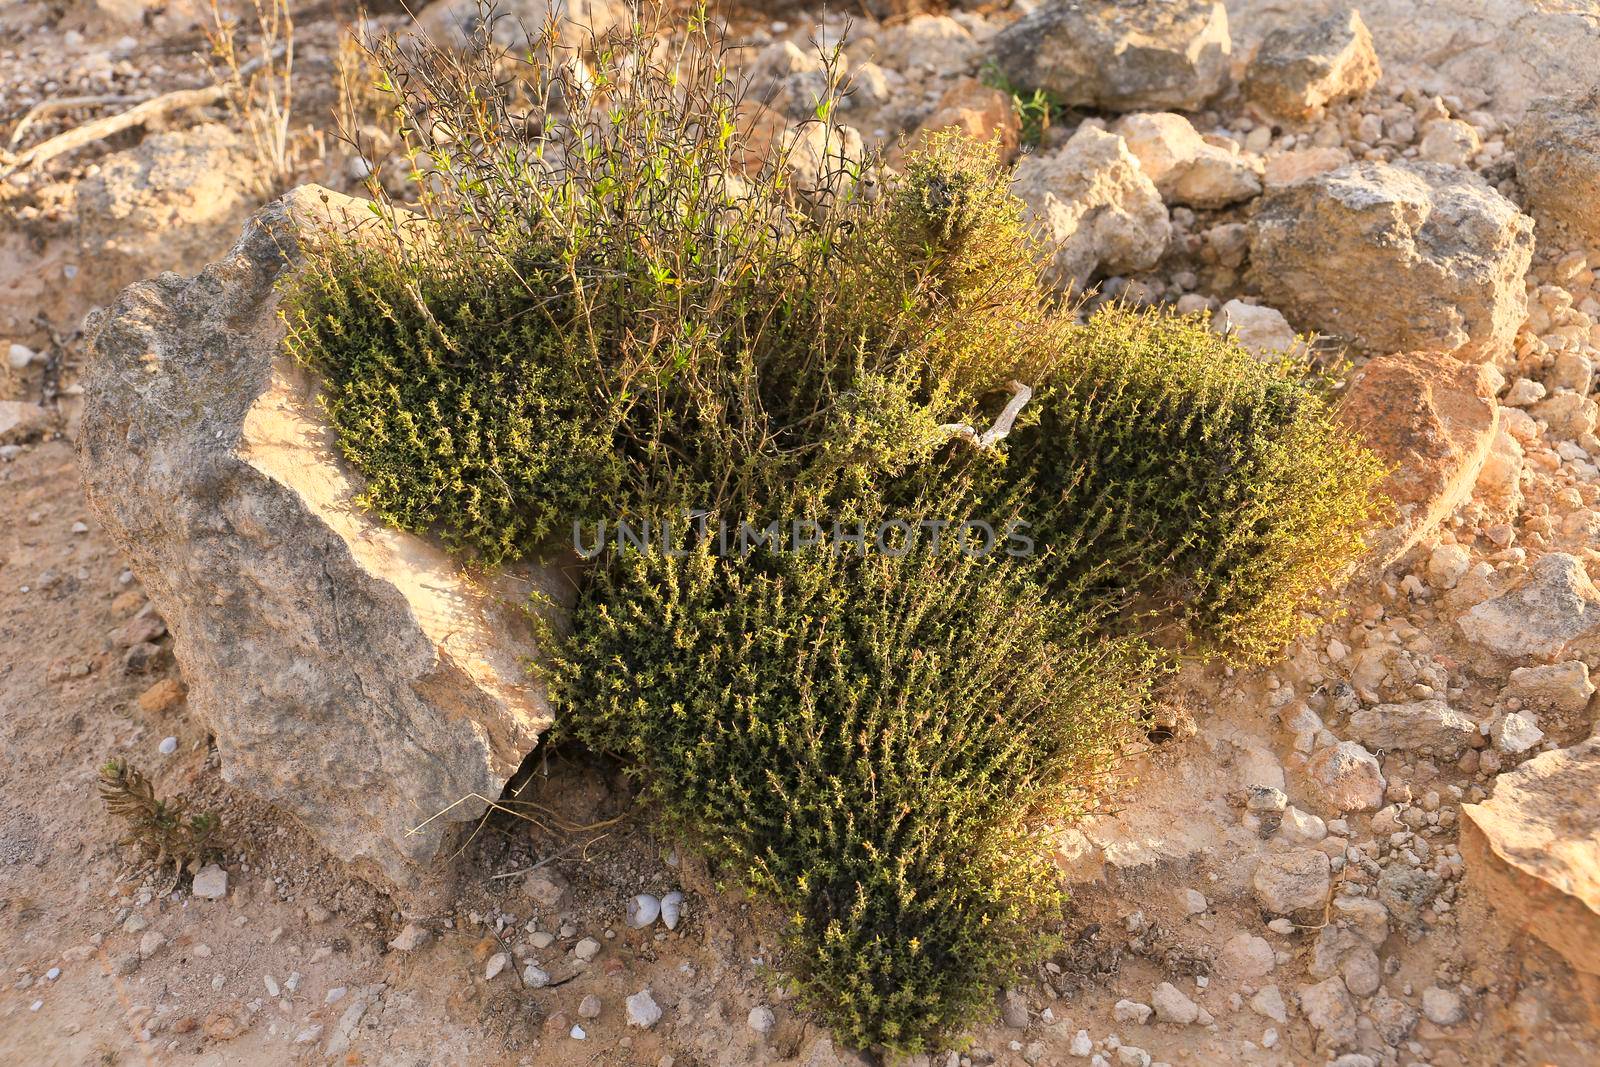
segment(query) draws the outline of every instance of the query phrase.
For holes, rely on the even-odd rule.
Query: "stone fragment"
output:
[[[480,46],[489,40],[507,49],[523,50],[536,46],[547,24],[554,21],[557,41],[566,48],[587,50],[596,39],[625,30],[633,17],[628,0],[496,0],[488,5],[488,18],[478,0],[433,0],[415,17],[415,29],[436,43],[464,50]]]
[[[1126,115],[1112,127],[1123,139],[1167,203],[1211,209],[1249,199],[1261,193],[1261,164],[1258,158],[1241,153],[1236,143],[1219,144],[1205,138],[1182,116],[1168,111]]]
[[[1262,910],[1270,914],[1282,916],[1315,916],[1319,921],[1330,890],[1330,858],[1319,850],[1303,848],[1265,857],[1259,862],[1252,880],[1255,897]]]
[[[1266,158],[1262,181],[1266,189],[1274,189],[1336,170],[1352,162],[1352,158],[1348,150],[1335,146],[1315,146],[1307,148],[1297,148]]]
[[[1499,777],[1487,801],[1462,806],[1461,852],[1466,862],[1467,885],[1506,918],[1551,946],[1599,991],[1600,961],[1600,808],[1594,801],[1600,794],[1600,739],[1600,735],[1569,747],[1543,753]]]
[[[972,77],[965,77],[952,84],[941,96],[932,113],[922,121],[907,143],[913,147],[924,137],[943,131],[953,130],[982,143],[996,142],[999,160],[1008,164],[1018,153],[1020,134],[1020,120],[1010,96]]]
[[[1354,374],[1340,408],[1340,415],[1391,468],[1381,488],[1393,505],[1389,528],[1376,539],[1372,549],[1375,561],[1390,563],[1423,539],[1470,497],[1501,426],[1488,370],[1438,353],[1419,352],[1374,358]]]
[[[1512,143],[1515,153],[1518,178],[1533,207],[1536,216],[1563,224],[1584,241],[1600,244],[1600,214],[1595,210],[1600,201],[1600,88],[1585,92],[1541,97],[1533,102],[1515,128]]]
[[[1334,976],[1314,985],[1304,986],[1297,992],[1301,1009],[1316,1034],[1316,1042],[1319,1048],[1327,1050],[1338,1050],[1354,1045],[1358,1035],[1358,1013],[1341,978]]]
[[[1584,711],[1597,688],[1591,680],[1588,665],[1582,660],[1574,659],[1562,663],[1514,669],[1502,694],[1503,699],[1518,699],[1523,706],[1569,714],[1577,714]]]
[[[214,900],[221,899],[227,895],[228,875],[224,869],[214,864],[207,864],[194,874],[192,885],[192,895],[197,898]]]
[[[1336,896],[1333,902],[1333,914],[1346,923],[1373,947],[1381,946],[1388,937],[1388,910],[1381,902],[1364,897]]]
[[[1491,723],[1489,736],[1497,750],[1508,755],[1518,755],[1535,747],[1544,739],[1544,735],[1531,715],[1524,711],[1499,716]]]
[[[1308,760],[1305,770],[1306,777],[1323,809],[1338,813],[1353,811],[1373,811],[1381,806],[1386,783],[1376,758],[1362,745],[1349,741],[1342,741],[1319,750]]]
[[[1299,344],[1294,330],[1280,312],[1273,308],[1248,304],[1236,298],[1227,302],[1213,321],[1213,327],[1217,332],[1231,335],[1245,348],[1259,356],[1272,357],[1293,351]]]
[[[750,1010],[747,1016],[747,1024],[752,1031],[762,1035],[770,1034],[776,1023],[774,1012],[766,1005],[758,1005]]]
[[[424,539],[390,529],[356,505],[361,481],[343,462],[309,374],[283,351],[275,282],[298,260],[297,235],[337,217],[370,218],[365,202],[303,186],[258,212],[230,253],[191,282],[170,274],[131,287],[91,321],[80,456],[90,507],[130,560],[160,617],[172,621],[192,713],[214,733],[226,780],[292,814],[328,850],[352,863],[358,873],[405,891],[424,883],[423,865],[437,854],[453,826],[477,818],[534,746],[551,716],[542,693],[524,669],[534,636],[523,612],[530,585],[560,595],[556,570],[517,569],[491,580],[467,573],[456,559]]]
[[[1298,327],[1339,335],[1378,355],[1421,349],[1446,353],[1471,362],[1491,361],[1506,354],[1528,308],[1524,282],[1533,251],[1533,221],[1474,174],[1438,164],[1360,162],[1270,191],[1260,198],[1252,226],[1250,279],[1268,304],[1282,309]]]
[[[940,75],[948,76],[968,68],[980,47],[968,29],[950,15],[918,14],[907,20],[886,28],[882,35],[881,55],[894,69],[926,68]]]
[[[1207,0],[1172,0],[1162,3],[1128,3],[1123,0],[1065,0],[1043,5],[994,37],[993,57],[1002,75],[1013,85],[1025,90],[1042,89],[1063,105],[1118,111],[1178,109],[1196,110],[1226,87],[1231,48],[1225,5]]]
[[[1459,994],[1452,990],[1436,986],[1432,986],[1422,991],[1422,1013],[1430,1022],[1440,1026],[1452,1026],[1466,1019],[1465,1007]]]
[[[1396,1049],[1410,1036],[1419,1018],[1418,1013],[1401,1000],[1381,994],[1374,998],[1367,1008],[1367,1016],[1386,1045]]]
[[[1378,878],[1378,901],[1383,904],[1396,927],[1413,936],[1422,926],[1424,909],[1430,906],[1443,887],[1443,879],[1432,870],[1412,867],[1402,863],[1392,863],[1383,869]]]
[[[1425,700],[1404,704],[1383,704],[1358,710],[1350,718],[1349,736],[1372,751],[1403,751],[1454,759],[1469,746],[1478,735],[1477,723],[1440,700]]]
[[[1195,1002],[1169,982],[1163,982],[1154,989],[1151,998],[1151,1003],[1158,1021],[1182,1025],[1188,1025],[1194,1023],[1199,1019],[1201,1010]]]
[[[1371,34],[1355,9],[1306,23],[1277,29],[1266,35],[1249,68],[1245,83],[1245,94],[1274,114],[1289,119],[1309,119],[1329,103],[1363,95],[1376,85],[1382,72]]]
[[[1118,1022],[1131,1025],[1143,1025],[1150,1017],[1153,1010],[1150,1005],[1132,1001],[1128,999],[1121,999],[1113,1007],[1113,1016]]]
[[[1422,138],[1418,148],[1418,156],[1424,161],[1456,167],[1466,167],[1483,146],[1476,130],[1471,124],[1459,119],[1437,119],[1423,127]]]
[[[1580,559],[1567,553],[1550,553],[1537,559],[1526,578],[1504,594],[1474,606],[1457,620],[1458,627],[1469,640],[1507,658],[1554,658],[1572,642],[1600,630],[1600,596]]]
[[[1287,1022],[1287,1007],[1279,989],[1275,984],[1259,990],[1249,1001],[1250,1009],[1264,1017],[1280,1023]]]
[[[1265,939],[1249,933],[1239,933],[1228,939],[1222,946],[1218,956],[1218,969],[1223,975],[1245,981],[1257,980],[1270,974],[1276,968],[1276,959],[1274,951]]]
[[[650,991],[645,989],[626,998],[627,1026],[645,1029],[651,1029],[662,1017],[662,1010],[653,999]]]
[[[1052,253],[1051,280],[1063,290],[1080,290],[1101,273],[1126,273],[1152,268],[1164,253],[1172,231],[1167,211],[1157,190],[1119,136],[1084,125],[1057,154],[1028,156],[1016,167],[1014,188]]]
[[[408,923],[395,938],[388,943],[388,947],[397,951],[407,952],[414,951],[427,941],[430,935],[425,928],[415,923]]]

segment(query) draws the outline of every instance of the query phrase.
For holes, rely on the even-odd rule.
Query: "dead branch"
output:
[[[230,87],[221,83],[207,87],[171,91],[147,100],[123,112],[91,121],[47,140],[13,157],[0,154],[0,182],[22,170],[43,165],[50,160],[75,151],[125,130],[141,126],[166,113],[216,104],[227,97]],[[249,75],[270,59],[275,59],[283,51],[282,46],[241,66],[239,73],[241,77]]]
[[[944,424],[939,431],[947,437],[962,437],[978,448],[992,448],[1007,436],[1021,410],[1032,398],[1032,389],[1021,382],[1014,380],[1008,384],[1014,394],[990,429],[980,434],[970,425],[963,423]]]

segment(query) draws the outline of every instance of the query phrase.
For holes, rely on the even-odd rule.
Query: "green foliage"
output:
[[[1375,487],[1385,473],[1381,464],[1334,415],[1321,381],[1294,361],[1265,362],[1211,331],[1203,318],[1143,314],[1115,307],[1103,310],[1069,338],[1066,355],[1032,407],[1031,422],[1010,439],[1006,484],[1027,483],[1033,506],[1024,512],[1039,543],[1050,548],[1054,583],[1081,596],[1110,597],[1122,608],[1141,599],[1185,623],[1188,634],[1235,659],[1261,661],[1306,629],[1305,608],[1314,593],[1341,578],[1363,549],[1363,533],[1378,510]]]
[[[1060,820],[1084,809],[1148,692],[1154,663],[1138,642],[1095,637],[1091,621],[1032,581],[1027,567],[999,557],[967,558],[946,543],[897,556],[853,552],[756,553],[743,560],[717,558],[703,543],[683,559],[629,551],[596,574],[574,613],[574,636],[551,675],[552,698],[571,713],[567,730],[633,765],[666,816],[788,913],[789,968],[806,999],[849,1044],[930,1052],[993,1009],[993,983],[1037,956],[1064,899],[1058,875],[1036,834],[1042,812]],[[960,498],[943,493],[934,502],[890,513],[866,504],[860,513],[868,522],[892,514],[911,522],[962,515]]]
[[[807,1000],[850,1043],[907,1051],[932,1048],[990,1009],[993,987],[1034,956],[1063,897],[1037,835],[1086,809],[1160,673],[1189,641],[1236,659],[1265,658],[1302,629],[1304,605],[1355,559],[1380,469],[1333,419],[1321,385],[1303,366],[1261,363],[1196,321],[1111,308],[1080,324],[1040,281],[1044,261],[992,152],[947,133],[922,144],[893,177],[870,161],[842,161],[797,182],[787,149],[758,160],[720,40],[700,14],[663,50],[650,26],[594,47],[583,70],[550,43],[514,60],[381,42],[374,55],[408,143],[416,200],[405,210],[382,197],[368,226],[315,239],[283,296],[291,351],[321,374],[342,450],[366,479],[365,504],[401,528],[432,533],[485,564],[545,554],[570,522],[707,515],[709,524],[807,519],[848,524],[1027,520],[1037,556],[967,558],[950,538],[900,554],[760,549],[719,558],[703,540],[683,554],[620,552],[601,557],[582,582],[570,637],[553,643],[545,670],[563,731],[627,760],[669,820],[788,913],[789,965]],[[1037,391],[1000,447],[980,448],[956,426],[987,427],[1016,381]]]
[[[1023,145],[1037,147],[1041,145],[1049,128],[1062,119],[1066,109],[1056,98],[1043,89],[1024,90],[1014,85],[1002,74],[997,66],[991,62],[986,64],[980,74],[984,83],[1009,95],[1020,124],[1019,139]]]
[[[221,821],[215,814],[189,811],[187,799],[180,795],[165,799],[158,798],[151,783],[142,773],[122,759],[111,759],[100,770],[99,793],[108,813],[124,820],[129,835],[119,843],[136,845],[152,858],[158,870],[171,861],[177,875],[187,868],[196,869],[208,859],[221,853],[220,835]]]

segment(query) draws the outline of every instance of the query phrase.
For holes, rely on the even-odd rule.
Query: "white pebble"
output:
[[[177,751],[178,741],[175,736],[170,736],[163,739],[157,747],[161,755],[171,755]]]

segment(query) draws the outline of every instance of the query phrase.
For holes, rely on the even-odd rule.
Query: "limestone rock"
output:
[[[1568,748],[1546,752],[1497,777],[1492,795],[1485,802],[1463,806],[1461,845],[1469,885],[1485,901],[1559,952],[1578,972],[1600,977],[1600,808],[1594,801],[1600,794],[1600,740],[1598,736]]]
[[[305,185],[259,211],[229,254],[189,282],[172,273],[131,287],[91,321],[80,461],[91,509],[125,552],[173,634],[193,713],[215,734],[225,779],[292,814],[331,853],[355,864],[357,872],[404,890],[416,888],[453,825],[477,817],[535,744],[551,717],[545,699],[523,668],[534,638],[522,611],[530,588],[560,593],[555,571],[521,570],[493,579],[473,578],[439,547],[385,527],[354,504],[361,482],[345,465],[317,403],[317,385],[282,349],[275,282],[297,258],[296,234],[337,214],[368,219],[365,203]],[[414,834],[412,829],[447,808],[449,813]]]
[[[1481,140],[1476,130],[1471,124],[1459,119],[1439,119],[1429,123],[1423,128],[1421,141],[1418,147],[1418,155],[1424,161],[1465,168],[1482,148]]]
[[[1251,198],[1261,193],[1261,164],[1258,158],[1241,153],[1237,144],[1208,142],[1183,116],[1166,111],[1127,115],[1112,127],[1124,140],[1167,203],[1214,209]]]
[[[1574,715],[1583,712],[1596,690],[1591,678],[1587,663],[1577,659],[1552,665],[1518,668],[1511,672],[1508,684],[1502,692],[1503,698],[1520,700],[1524,706]]]
[[[1309,119],[1330,102],[1363,95],[1376,85],[1382,73],[1370,32],[1355,9],[1298,26],[1278,28],[1267,35],[1250,65],[1245,87],[1248,96],[1275,114],[1290,119]]]
[[[1454,710],[1442,700],[1423,700],[1407,704],[1384,704],[1358,710],[1350,718],[1350,736],[1372,750],[1413,752],[1445,758],[1456,758],[1469,746],[1478,734],[1477,724],[1469,717]]]
[[[1452,1026],[1464,1020],[1466,1013],[1460,995],[1454,991],[1436,986],[1432,986],[1422,991],[1422,1014],[1432,1023],[1439,1026]]]
[[[1497,750],[1508,755],[1518,755],[1535,747],[1545,738],[1534,718],[1525,711],[1498,716],[1491,724],[1489,736]]]
[[[1498,409],[1492,398],[1493,384],[1485,369],[1436,353],[1420,352],[1375,358],[1354,375],[1340,408],[1342,418],[1359,432],[1392,470],[1381,489],[1393,503],[1392,526],[1373,544],[1374,557],[1383,564],[1393,561],[1433,530],[1470,496],[1500,430]]]
[[[827,197],[843,194],[866,155],[861,134],[854,127],[813,120],[799,124],[783,136],[781,153],[787,170],[790,186],[806,201],[816,203]]]
[[[1570,642],[1600,631],[1600,596],[1579,558],[1565,553],[1549,553],[1538,560],[1524,579],[1506,593],[1475,606],[1456,621],[1466,638],[1507,658],[1539,657],[1548,658],[1559,655]]]
[[[1333,1050],[1344,1048],[1354,1044],[1357,1038],[1358,1015],[1341,978],[1335,976],[1316,984],[1302,987],[1298,992],[1300,1007],[1316,1034],[1316,1043],[1319,1048]]]
[[[1490,361],[1506,353],[1527,309],[1524,281],[1533,252],[1533,223],[1508,200],[1471,173],[1436,163],[1356,163],[1265,193],[1252,225],[1250,278],[1266,302],[1285,311],[1299,327],[1339,335],[1378,355],[1417,349],[1444,352],[1472,362]]]
[[[1319,749],[1306,763],[1305,775],[1323,809],[1338,812],[1375,810],[1382,805],[1385,781],[1376,758],[1363,746],[1348,740]]]
[[[1246,933],[1239,933],[1223,944],[1218,959],[1218,970],[1225,976],[1246,981],[1260,980],[1270,974],[1276,968],[1276,957],[1271,945],[1261,937]]]
[[[502,48],[525,49],[540,38],[548,21],[555,19],[559,43],[570,48],[586,48],[594,39],[626,29],[633,15],[628,0],[495,0],[490,6],[490,17],[486,22],[478,0],[432,0],[415,19],[416,29],[434,42],[463,50],[483,43],[488,35]]]
[[[1308,19],[1341,14],[1357,7],[1374,40],[1385,71],[1399,85],[1421,84],[1436,92],[1462,88],[1486,96],[1495,115],[1519,116],[1533,99],[1550,91],[1550,86],[1592,84],[1600,62],[1600,30],[1590,5],[1579,0],[1315,0],[1227,0],[1236,53],[1247,53],[1253,43],[1277,28],[1302,26]]]
[[[941,75],[951,75],[967,68],[978,52],[979,45],[969,30],[950,15],[921,14],[886,28],[882,34],[881,53],[890,66],[900,70],[916,67],[925,67]]]
[[[1090,126],[1081,127],[1060,151],[1050,156],[1028,156],[1016,167],[1014,188],[1054,255],[1051,269],[1053,282],[1065,290],[1082,289],[1100,272],[1130,272],[1152,268],[1164,253],[1171,233],[1169,217],[1159,193],[1121,137]]]
[[[1274,356],[1294,350],[1298,342],[1294,331],[1282,314],[1273,308],[1248,304],[1236,298],[1227,302],[1213,321],[1213,327],[1218,333],[1230,334],[1245,348],[1260,356]]]
[[[1330,860],[1326,853],[1315,849],[1302,848],[1266,857],[1259,864],[1251,881],[1258,903],[1265,912],[1275,915],[1292,916],[1298,914],[1308,917],[1314,914],[1319,921],[1330,889]]]
[[[1305,148],[1298,148],[1269,157],[1265,162],[1263,177],[1264,187],[1274,189],[1338,169],[1352,162],[1349,150],[1339,146],[1314,146]]]
[[[1153,991],[1151,1001],[1156,1017],[1159,1021],[1181,1025],[1188,1025],[1196,1022],[1199,1018],[1201,1009],[1194,1001],[1170,983],[1162,982]]]
[[[999,33],[993,41],[994,60],[1008,82],[1022,89],[1043,89],[1064,105],[1118,111],[1157,109],[1197,110],[1226,86],[1231,49],[1225,5],[1209,0],[1174,0],[1160,4],[1131,0],[1064,0],[1043,6]]]
[[[10,320],[27,307],[27,321],[40,312],[77,318],[85,306],[109,304],[122,288],[149,275],[151,263],[185,273],[197,272],[233,240],[257,200],[257,179],[261,169],[246,139],[220,123],[209,122],[147,135],[136,146],[104,155],[82,180],[48,183],[36,191],[36,200],[49,216],[65,220],[52,226],[34,224],[32,238],[58,244],[66,262],[82,265],[75,275],[63,274],[61,266],[42,271],[32,252],[16,258],[16,267],[25,265],[38,279],[8,271],[8,250],[0,250],[0,337],[15,330]]]
[[[1600,88],[1581,94],[1542,97],[1534,101],[1515,130],[1512,141],[1515,152],[1518,178],[1537,216],[1561,222],[1586,242],[1600,242],[1600,213],[1595,212],[1600,200]]]
[[[968,77],[957,80],[940,98],[932,114],[922,121],[906,143],[914,147],[923,136],[946,130],[954,129],[979,142],[988,143],[998,138],[998,155],[1002,162],[1010,162],[1017,155],[1020,139],[1020,121],[1009,95],[974,78]]]

